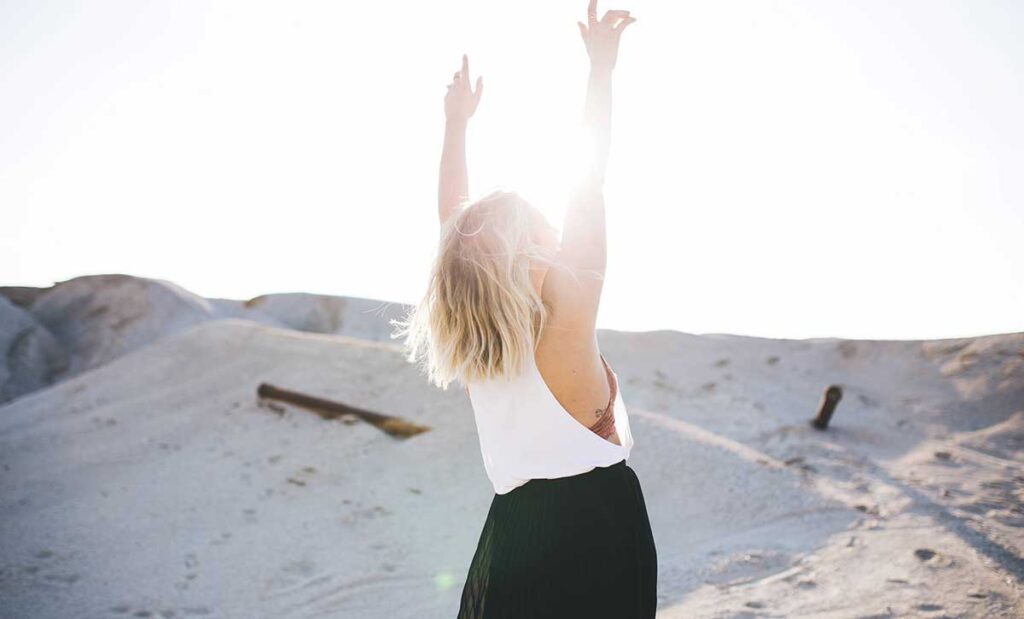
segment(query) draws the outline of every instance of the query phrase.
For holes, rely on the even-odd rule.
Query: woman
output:
[[[598,349],[595,326],[605,267],[605,217],[602,191],[610,133],[611,86],[621,32],[635,20],[627,11],[610,11],[598,22],[596,0],[590,0],[587,25],[577,22],[591,63],[584,120],[594,145],[592,160],[567,209],[562,239],[541,213],[515,193],[499,189],[469,204],[464,134],[483,92],[482,77],[471,90],[467,56],[448,88],[445,104],[447,122],[440,172],[439,205],[442,227],[440,243],[427,294],[404,323],[409,362],[425,349],[425,369],[433,383],[445,389],[456,378],[465,386],[473,407],[485,468],[495,492],[462,592],[458,618],[590,618],[641,619],[655,616],[657,567],[656,549],[639,480],[626,463],[633,441],[616,375]]]

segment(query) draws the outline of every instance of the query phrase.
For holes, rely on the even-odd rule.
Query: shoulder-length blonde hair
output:
[[[391,338],[405,337],[404,346],[407,361],[418,364],[432,384],[446,390],[451,381],[459,380],[462,384],[519,375],[525,355],[534,354],[541,330],[545,325],[550,311],[534,287],[530,274],[531,268],[551,267],[564,269],[531,235],[535,219],[544,215],[515,192],[498,189],[461,208],[444,224],[426,292],[421,301],[408,312],[404,320],[392,320],[391,324],[401,327]]]

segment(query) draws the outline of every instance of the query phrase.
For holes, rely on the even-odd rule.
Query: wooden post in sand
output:
[[[836,385],[830,385],[825,391],[818,411],[817,417],[811,421],[811,425],[818,430],[823,430],[827,429],[828,425],[838,403],[842,396],[842,391],[840,387]]]

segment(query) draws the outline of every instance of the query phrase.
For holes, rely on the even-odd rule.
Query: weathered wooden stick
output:
[[[818,412],[817,417],[811,421],[811,425],[818,430],[823,430],[827,429],[830,420],[842,396],[842,391],[840,387],[835,385],[830,385],[825,391]]]
[[[323,419],[330,420],[346,414],[356,416],[383,431],[391,435],[401,438],[407,438],[429,430],[429,427],[420,426],[396,417],[376,413],[334,401],[316,397],[280,388],[267,383],[260,383],[257,392],[259,397],[273,399],[291,403],[311,410]]]

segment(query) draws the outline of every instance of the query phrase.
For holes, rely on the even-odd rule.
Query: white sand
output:
[[[151,326],[151,341],[0,406],[0,618],[125,617],[455,617],[461,587],[493,492],[484,473],[468,398],[460,390],[436,391],[403,360],[397,344],[299,331],[221,315],[224,300],[213,300],[208,314],[165,333]],[[1024,333],[931,342],[766,339],[671,332],[600,332],[601,349],[618,374],[636,440],[629,463],[641,479],[659,552],[659,617],[1022,617],[1024,608]],[[432,431],[401,441],[364,422],[325,421],[303,408],[259,402],[255,389],[262,381],[426,424]],[[829,431],[817,432],[808,425],[828,384],[840,384],[845,392]],[[358,327],[377,339],[388,329],[366,323]],[[294,300],[275,320],[295,320]],[[342,326],[327,311],[316,326]],[[188,320],[203,306],[187,302]]]

